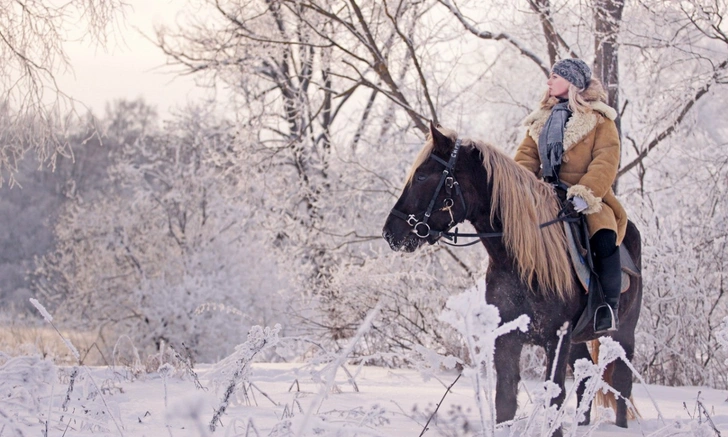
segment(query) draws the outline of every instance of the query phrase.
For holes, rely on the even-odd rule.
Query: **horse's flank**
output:
[[[574,292],[574,285],[563,227],[560,222],[540,229],[540,224],[554,219],[558,215],[559,205],[550,185],[539,180],[531,173],[496,148],[483,142],[471,140],[464,140],[462,145],[471,145],[481,151],[483,158],[483,164],[492,184],[491,224],[498,217],[502,223],[504,244],[516,262],[522,281],[531,288],[536,284],[541,292],[551,292],[565,300]],[[407,185],[411,182],[414,172],[427,158],[433,150],[433,141],[429,137],[418,155],[406,179]],[[456,132],[438,127],[439,131],[454,141],[458,137]]]

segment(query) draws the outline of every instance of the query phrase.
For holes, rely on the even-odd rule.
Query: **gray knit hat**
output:
[[[580,89],[585,89],[589,84],[591,77],[591,71],[588,65],[583,60],[572,58],[566,58],[555,63],[552,69],[552,73],[559,75]]]

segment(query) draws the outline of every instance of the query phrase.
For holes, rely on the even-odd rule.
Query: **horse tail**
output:
[[[617,401],[615,395],[611,391],[605,394],[601,389],[595,395],[593,402],[595,407],[607,407],[612,409],[617,414]],[[589,342],[589,348],[591,357],[594,363],[598,363],[600,344],[599,340],[593,340]],[[602,377],[605,382],[611,386],[613,386],[613,376],[615,365],[614,361],[607,365],[607,366]],[[627,408],[627,420],[633,420],[637,418],[637,416],[641,416],[633,401],[633,396],[630,396],[629,400],[632,405],[632,408]]]

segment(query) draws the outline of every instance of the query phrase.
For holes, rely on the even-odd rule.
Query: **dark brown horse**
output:
[[[512,332],[497,338],[494,361],[497,374],[496,393],[496,419],[499,423],[513,419],[517,409],[517,395],[520,378],[519,359],[524,343],[540,346],[546,350],[548,370],[553,368],[554,382],[563,389],[553,403],[560,405],[564,399],[564,383],[567,367],[580,358],[591,359],[586,343],[571,344],[571,328],[567,334],[557,356],[558,330],[566,321],[573,328],[587,303],[586,294],[575,278],[568,258],[563,225],[538,226],[558,216],[559,205],[552,188],[496,149],[484,143],[458,137],[457,133],[432,126],[429,138],[413,166],[402,193],[384,224],[383,236],[393,250],[412,252],[425,243],[435,244],[453,225],[468,220],[479,234],[492,234],[493,238],[480,238],[490,258],[486,278],[486,302],[499,308],[501,319],[506,323],[525,313],[532,320],[527,332]],[[639,315],[642,296],[641,279],[633,278],[629,288],[621,297],[619,308],[620,329],[609,335],[623,347],[629,361],[634,356],[635,330]],[[611,381],[604,377],[621,395],[616,404],[616,425],[627,428],[627,399],[631,397],[632,375],[626,364],[619,360],[614,363]],[[640,234],[631,221],[623,243],[639,268],[641,249]],[[580,402],[584,392],[583,383],[576,391]],[[590,409],[584,422],[588,424]]]

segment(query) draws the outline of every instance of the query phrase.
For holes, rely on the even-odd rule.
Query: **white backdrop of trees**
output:
[[[422,144],[426,123],[431,119],[512,152],[525,133],[519,123],[539,100],[552,61],[574,55],[586,60],[610,90],[610,103],[619,110],[623,145],[618,194],[643,235],[644,300],[635,365],[650,381],[668,384],[704,384],[728,388],[725,347],[715,337],[728,309],[725,301],[728,163],[727,132],[722,124],[728,51],[725,1],[587,0],[457,1],[197,0],[199,13],[157,33],[157,44],[175,68],[228,91],[223,112],[205,107],[187,108],[159,127],[146,116],[151,111],[131,104],[95,121],[117,145],[97,195],[70,196],[58,207],[54,244],[35,271],[35,287],[57,306],[70,326],[96,328],[110,348],[118,334],[129,334],[139,346],[152,350],[163,340],[179,348],[183,342],[197,359],[209,360],[230,351],[251,324],[281,323],[284,330],[336,346],[354,333],[365,314],[379,302],[383,310],[357,352],[369,361],[400,365],[417,344],[450,354],[462,351],[458,336],[436,319],[447,297],[483,277],[487,264],[483,248],[454,249],[437,245],[410,256],[390,252],[379,236],[381,226],[400,189],[404,174]]]

